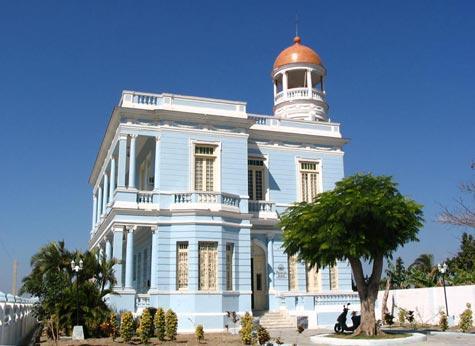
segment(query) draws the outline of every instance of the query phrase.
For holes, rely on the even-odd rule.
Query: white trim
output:
[[[285,145],[280,142],[275,142],[274,141],[272,145],[270,142],[264,143],[248,143],[248,148],[259,149],[265,148],[270,149],[276,149],[278,150],[296,152],[298,148],[299,152],[306,151],[315,152],[335,155],[342,156],[346,153],[340,149],[324,148],[313,148],[306,146],[301,145],[293,146]]]

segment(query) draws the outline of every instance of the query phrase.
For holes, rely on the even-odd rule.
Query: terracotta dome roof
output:
[[[284,65],[294,63],[304,63],[320,65],[322,64],[321,60],[318,54],[312,49],[306,46],[301,44],[301,39],[298,35],[294,39],[294,44],[281,52],[276,59],[274,64],[274,68],[278,68]]]

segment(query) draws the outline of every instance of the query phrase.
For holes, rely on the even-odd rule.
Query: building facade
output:
[[[346,142],[340,132],[340,124],[329,121],[325,87],[326,71],[318,55],[296,37],[293,45],[281,52],[273,67],[274,108],[272,116],[248,113],[244,102],[176,95],[123,91],[119,104],[114,108],[90,177],[93,193],[93,211],[89,247],[98,249],[105,257],[120,260],[115,266],[117,283],[108,303],[117,311],[127,310],[137,312],[147,306],[171,308],[179,315],[179,331],[193,330],[195,324],[203,324],[207,330],[223,330],[229,323],[226,311],[245,312],[282,311],[291,316],[306,316],[310,327],[331,324],[338,313],[341,303],[357,299],[351,291],[351,270],[346,262],[317,271],[286,255],[282,248],[282,231],[278,226],[278,216],[296,201],[311,201],[318,193],[332,188],[343,176],[343,147]]]

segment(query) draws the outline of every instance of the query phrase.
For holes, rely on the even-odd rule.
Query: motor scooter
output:
[[[337,321],[337,322],[334,327],[334,331],[339,334],[345,332],[345,331],[349,331],[353,332],[360,324],[361,320],[361,316],[357,315],[355,311],[352,312],[352,316],[351,318],[352,322],[352,326],[348,327],[346,323],[347,315],[349,310],[348,306],[351,304],[349,303],[345,305],[343,305],[343,312],[338,316]]]

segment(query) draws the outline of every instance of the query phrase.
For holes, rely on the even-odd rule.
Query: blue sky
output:
[[[293,41],[295,13],[300,17],[299,32],[304,43],[314,48],[321,56],[328,70],[326,86],[332,120],[341,122],[344,135],[352,140],[346,147],[345,168],[347,175],[361,171],[393,175],[403,192],[424,205],[426,224],[420,235],[421,242],[408,245],[396,252],[408,263],[423,252],[433,253],[438,261],[455,253],[462,229],[436,224],[440,204],[454,205],[459,183],[475,179],[469,164],[474,161],[475,105],[475,20],[475,2],[471,1],[268,1],[188,1],[68,1],[4,2],[0,14],[0,140],[1,150],[0,179],[2,183],[0,203],[0,291],[10,291],[11,259],[18,258],[20,277],[28,273],[30,256],[42,245],[52,240],[64,239],[69,247],[86,248],[91,220],[91,190],[87,180],[109,116],[123,89],[175,93],[247,101],[249,112],[271,114],[272,88],[270,73],[275,56]]]

